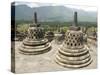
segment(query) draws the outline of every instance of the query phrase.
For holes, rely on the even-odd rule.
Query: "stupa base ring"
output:
[[[37,49],[36,47],[31,48],[33,47],[28,48],[30,47],[27,48],[27,45],[25,48],[21,46],[19,49],[19,53],[26,55],[36,55],[45,53],[51,50],[51,45],[50,44],[48,45],[44,45],[44,48],[43,46],[39,47],[37,45]],[[45,48],[45,46],[46,46],[46,47]]]
[[[62,67],[69,68],[76,69],[85,67],[91,64],[93,60],[91,58],[89,62],[82,64],[76,65],[66,64],[62,62],[59,62],[59,60],[55,59],[55,62],[59,65],[64,66]]]
[[[82,68],[87,66],[92,63],[91,63],[93,61],[90,55],[88,50],[86,48],[83,48],[82,50],[81,49],[78,49],[81,50],[80,52],[75,52],[74,54],[73,52],[67,52],[67,50],[69,50],[69,49],[66,49],[66,52],[64,52],[64,50],[59,50],[55,58],[55,61],[57,64],[67,68],[72,68],[73,70],[75,68],[77,69],[77,68]],[[61,53],[60,51],[62,51]],[[83,51],[82,51],[83,50]]]

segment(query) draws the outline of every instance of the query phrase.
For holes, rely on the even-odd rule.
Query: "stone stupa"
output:
[[[49,42],[48,43],[48,39],[44,38],[44,31],[42,27],[39,26],[41,25],[37,23],[37,14],[35,11],[34,16],[34,20],[33,25],[32,23],[28,29],[28,35],[27,36],[23,41],[20,47],[19,48],[20,53],[24,54],[33,55],[41,54],[47,52],[51,50],[51,46]]]
[[[76,26],[78,25],[77,20],[77,12],[75,12],[74,15],[74,24],[71,26],[69,28],[65,35],[65,39],[63,43],[59,49],[56,55],[55,62],[56,60],[56,63],[64,67],[71,68],[80,68],[88,66],[90,63],[91,65],[92,60],[90,55],[89,50],[88,50],[86,45],[84,45],[83,40],[83,33],[80,28],[81,27]]]

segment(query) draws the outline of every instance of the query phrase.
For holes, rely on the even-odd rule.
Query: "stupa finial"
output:
[[[34,12],[33,20],[34,18],[33,23],[34,24],[30,24],[30,27],[39,27],[40,25],[39,23],[38,25],[37,16],[37,12]]]
[[[37,14],[38,13],[34,12],[34,21],[37,25]]]
[[[76,27],[78,23],[77,18],[77,12],[75,10],[74,15],[74,24]]]
[[[80,27],[78,27],[77,14],[76,10],[74,13],[74,24],[73,22],[72,26],[70,26],[69,30],[74,30],[75,31],[80,30]]]

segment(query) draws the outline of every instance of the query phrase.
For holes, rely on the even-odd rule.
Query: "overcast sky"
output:
[[[81,9],[87,11],[97,11],[97,8],[92,6],[86,6],[74,5],[67,4],[61,3],[63,4],[57,3],[45,3],[33,2],[16,2],[15,5],[20,5],[24,4],[29,6],[30,7],[35,7],[48,6],[56,6],[63,5],[63,6],[72,8]]]

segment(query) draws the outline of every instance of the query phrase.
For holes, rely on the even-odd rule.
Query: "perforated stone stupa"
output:
[[[28,34],[26,38],[27,39],[24,39],[20,47],[19,48],[20,53],[31,55],[33,54],[34,55],[43,53],[48,52],[51,48],[50,42],[49,44],[48,41],[45,37],[44,39],[44,31],[42,27],[39,26],[41,25],[37,23],[37,14],[35,11],[34,16],[34,20],[35,22],[31,25],[30,26],[28,29]]]
[[[56,63],[64,67],[73,68],[81,68],[89,65],[92,61],[91,57],[87,48],[85,44],[84,46],[83,39],[83,33],[80,28],[81,27],[77,27],[77,12],[75,12],[74,15],[74,24],[71,26],[70,26],[68,31],[66,32],[65,37],[64,43],[62,45],[59,49],[57,54],[56,55],[56,60],[55,58]]]

